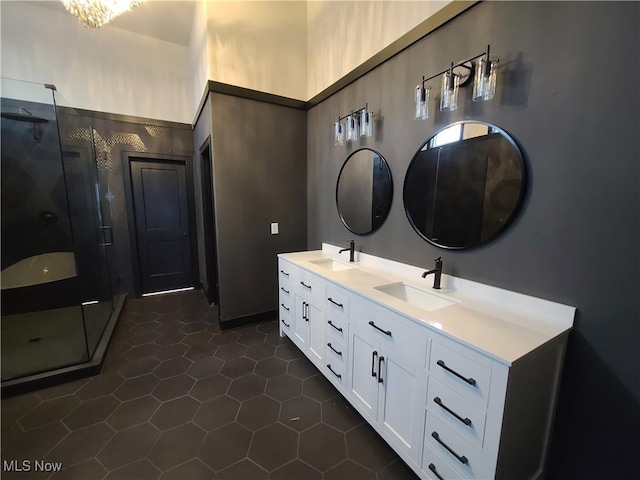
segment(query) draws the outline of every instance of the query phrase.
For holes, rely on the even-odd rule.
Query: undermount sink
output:
[[[456,304],[457,302],[435,294],[429,293],[401,282],[374,287],[375,289],[392,296],[407,303],[428,311],[432,311]]]
[[[340,271],[355,268],[350,265],[335,261],[332,259],[321,259],[319,260],[314,260],[309,262],[313,264],[332,271]]]

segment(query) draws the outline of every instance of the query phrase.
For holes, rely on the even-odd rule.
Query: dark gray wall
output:
[[[352,150],[365,145],[380,151],[390,164],[394,178],[394,202],[387,222],[373,235],[356,239],[364,252],[430,268],[434,257],[442,255],[446,273],[578,307],[575,328],[570,337],[550,455],[549,478],[638,478],[637,447],[640,443],[640,412],[639,205],[640,100],[639,93],[639,3],[602,2],[486,2],[482,2],[309,111],[308,119],[308,248],[319,248],[322,241],[341,244],[350,236],[337,215],[334,197],[335,182],[342,163]],[[418,147],[435,132],[450,122],[474,118],[503,127],[519,143],[525,155],[529,176],[527,196],[518,218],[499,239],[482,248],[463,252],[441,250],[423,241],[411,228],[403,210],[402,191],[405,170]],[[435,106],[440,94],[432,95],[431,116],[427,121],[412,120],[414,88],[423,75],[430,76],[454,62],[481,52],[487,43],[500,59],[498,93],[492,101],[482,105],[470,102],[471,88],[463,88],[459,110],[441,114]],[[333,146],[333,119],[367,102],[378,113],[374,138],[358,141],[356,146]],[[436,80],[432,94],[440,88]]]
[[[273,104],[226,95],[213,93],[211,97],[213,130],[214,195],[215,199],[220,298],[220,317],[222,322],[277,310],[277,253],[306,249],[306,161],[305,152],[307,136],[305,111]],[[270,235],[270,222],[279,222],[280,235]]]

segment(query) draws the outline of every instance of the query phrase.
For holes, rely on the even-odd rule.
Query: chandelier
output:
[[[90,28],[98,28],[112,20],[118,16],[141,4],[143,0],[61,0],[66,9],[72,14],[78,18],[83,25]]]

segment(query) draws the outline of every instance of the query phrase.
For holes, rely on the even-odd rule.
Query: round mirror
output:
[[[382,155],[371,149],[364,148],[354,152],[346,159],[339,173],[336,190],[336,200],[339,215],[346,228],[355,234],[364,235],[374,232],[383,224],[388,215],[391,205],[393,193],[392,177],[389,167]]]
[[[448,126],[426,141],[413,158],[406,173],[403,192],[405,211],[413,228],[430,243],[443,248],[454,249],[472,248],[486,243],[497,237],[515,216],[524,195],[525,185],[525,171],[522,153],[512,138],[501,129],[493,125],[480,122],[459,122]]]

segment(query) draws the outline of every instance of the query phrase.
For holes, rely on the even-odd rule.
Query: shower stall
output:
[[[23,389],[35,384],[41,386],[97,372],[123,300],[123,296],[114,296],[110,271],[114,263],[110,258],[112,240],[109,209],[105,207],[105,184],[96,161],[93,133],[90,122],[68,106],[54,86],[26,82],[2,78],[1,85],[1,268],[0,272],[1,318],[1,372],[3,393]]]

